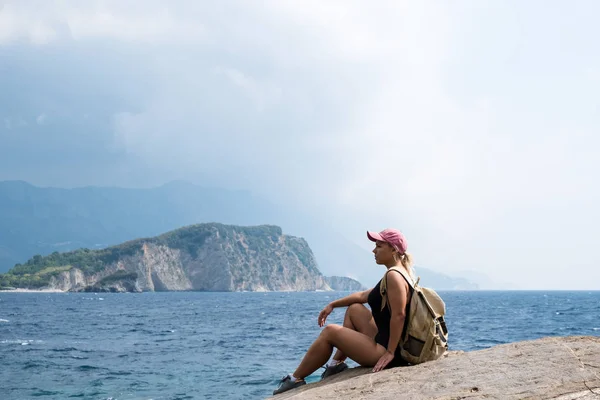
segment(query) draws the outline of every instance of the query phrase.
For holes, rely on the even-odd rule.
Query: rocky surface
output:
[[[367,368],[353,368],[324,380],[272,397],[277,400],[292,399],[305,400],[356,399],[360,400],[423,399],[457,400],[462,399],[578,399],[583,400],[600,399],[600,337],[548,337],[536,340],[500,345],[487,349],[470,352],[451,352],[442,359],[415,366],[395,368],[376,373]]]
[[[278,226],[239,227],[213,223],[194,225],[169,232],[154,238],[140,239],[101,250],[83,250],[61,254],[57,253],[44,257],[36,256],[26,264],[17,266],[10,273],[10,283],[19,282],[32,285],[36,288],[70,291],[119,292],[174,291],[196,290],[201,291],[301,291],[332,290],[327,280],[318,269],[313,253],[304,239],[283,234]],[[336,290],[351,290],[362,285],[352,279],[336,277],[333,281]]]

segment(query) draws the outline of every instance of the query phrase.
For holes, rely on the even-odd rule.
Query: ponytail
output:
[[[413,280],[414,281],[416,281],[416,271],[414,270],[413,263],[413,259],[412,255],[406,252],[405,253],[400,255],[400,259],[401,263],[405,269],[406,269]]]

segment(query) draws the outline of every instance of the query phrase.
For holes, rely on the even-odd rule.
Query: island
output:
[[[44,256],[36,255],[23,264],[18,264],[5,274],[0,274],[0,289],[16,288],[80,292],[211,291],[353,291],[365,289],[358,281],[348,277],[326,277],[319,271],[314,255],[305,239],[283,234],[280,227],[271,225],[249,226],[228,225],[217,223],[204,223],[187,226],[150,238],[141,238],[103,249],[96,250],[84,249],[61,253],[57,252]]]

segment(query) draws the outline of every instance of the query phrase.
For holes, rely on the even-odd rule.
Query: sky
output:
[[[526,1],[309,1],[102,1],[0,0],[0,180],[24,180],[40,186],[74,187],[92,185],[132,187],[157,186],[172,180],[185,180],[202,185],[249,190],[276,203],[289,205],[320,218],[353,242],[370,249],[365,231],[394,227],[404,232],[417,265],[450,274],[483,273],[495,281],[532,289],[600,289],[600,259],[595,241],[600,238],[600,111],[599,1]]]

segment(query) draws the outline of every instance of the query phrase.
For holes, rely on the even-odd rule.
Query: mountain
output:
[[[325,275],[348,277],[355,279],[368,286],[374,285],[383,273],[383,267],[378,273],[374,268],[372,254],[351,242],[324,222],[290,209],[275,205],[246,191],[237,191],[203,187],[180,181],[172,182],[155,188],[139,189],[104,187],[85,187],[69,189],[37,187],[22,181],[0,181],[0,272],[4,272],[18,263],[22,263],[34,256],[74,250],[79,248],[100,249],[142,237],[150,237],[193,224],[214,222],[242,226],[275,225],[287,233],[305,239],[313,252],[319,268]],[[418,272],[427,273],[437,281],[447,283],[447,278],[419,267]]]
[[[357,281],[347,277],[334,276],[330,277],[325,277],[327,283],[331,288],[332,290],[339,291],[354,291],[352,292],[366,290],[367,288]]]
[[[457,277],[461,277],[475,283],[479,289],[484,290],[517,290],[521,289],[518,285],[506,282],[498,282],[492,279],[487,275],[481,272],[474,270],[463,270],[461,271],[453,271],[453,276]]]
[[[417,276],[420,278],[419,285],[429,287],[439,290],[476,290],[480,289],[480,286],[472,281],[462,277],[456,277],[436,272],[423,268],[416,268]]]
[[[202,291],[299,291],[332,290],[326,277],[318,270],[314,256],[306,241],[300,238],[283,234],[281,228],[276,226],[260,226],[246,227],[209,223],[185,227],[151,238],[138,239],[99,250],[80,249],[72,252],[62,253],[56,252],[44,257],[36,256],[23,265],[18,265],[8,273],[0,276],[0,287],[37,288],[59,289],[64,291],[125,292],[197,290]],[[351,279],[337,277],[332,279],[337,290],[353,290],[361,284]]]

